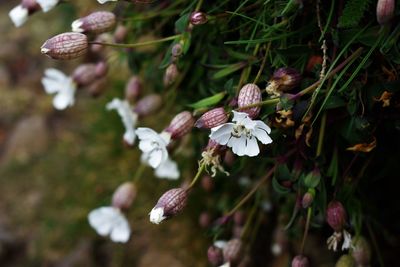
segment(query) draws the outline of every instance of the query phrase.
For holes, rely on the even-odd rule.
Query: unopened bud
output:
[[[162,99],[160,95],[156,94],[151,94],[144,97],[137,102],[135,107],[134,108],[134,112],[138,114],[138,115],[142,117],[147,116],[158,110],[161,106],[162,102]]]
[[[201,25],[207,23],[208,19],[207,20],[207,15],[203,12],[193,12],[190,17],[190,23],[193,25]]]
[[[177,68],[176,64],[170,64],[165,71],[164,78],[163,77],[164,86],[169,86],[174,83],[179,74],[178,68]]]
[[[341,202],[337,201],[331,201],[328,205],[326,213],[326,220],[329,225],[333,228],[335,232],[341,232],[343,229],[345,225],[347,219],[347,215],[345,210]]]
[[[94,64],[80,64],[73,72],[72,77],[75,82],[78,86],[85,86],[91,84],[96,78],[96,65]]]
[[[390,21],[394,16],[395,6],[395,0],[378,0],[377,7],[377,11],[376,9],[377,15],[377,20],[379,24],[383,25]]]
[[[128,33],[128,28],[121,24],[119,25],[118,25],[114,33],[114,41],[117,43],[123,43],[126,38],[126,37]]]
[[[239,108],[241,108],[254,104],[261,102],[262,98],[261,95],[261,91],[260,89],[257,85],[253,84],[246,84],[246,85],[242,87],[239,93],[238,100],[238,104]],[[254,118],[258,116],[261,108],[259,106],[255,107],[243,109],[239,110],[246,113],[250,116],[248,117]]]
[[[104,91],[106,87],[107,81],[108,80],[104,77],[102,78],[98,78],[93,82],[89,85],[87,87],[88,92],[90,93],[92,97],[97,97],[101,95]]]
[[[369,244],[367,240],[363,237],[360,237],[353,239],[353,243],[351,247],[351,254],[357,265],[357,266],[364,267],[370,266],[371,256],[371,249]]]
[[[187,190],[180,188],[176,188],[168,191],[162,195],[155,206],[150,213],[150,221],[155,224],[158,224],[167,219],[176,215],[181,212],[186,205],[188,195]]]
[[[55,36],[49,39],[42,45],[41,49],[41,53],[46,55],[54,59],[68,60],[77,58],[81,56],[87,52],[88,48],[88,40],[86,35],[80,33],[68,32],[67,33],[63,33]]]
[[[22,0],[21,2],[21,6],[26,9],[27,9],[29,14],[31,14],[40,9],[40,5],[38,4],[36,0]]]
[[[225,262],[229,262],[234,265],[234,264],[238,264],[240,260],[242,257],[242,241],[239,239],[236,238],[229,241],[228,241],[226,245],[223,249],[223,253],[224,259]]]
[[[301,75],[296,69],[287,67],[277,69],[273,74],[272,78],[273,82],[277,83],[278,89],[280,91],[286,91],[291,89],[299,85],[301,81]]]
[[[125,98],[128,100],[133,102],[136,101],[139,96],[142,89],[142,84],[139,77],[137,76],[132,76],[126,85],[125,90]]]
[[[101,61],[97,63],[95,67],[95,75],[100,78],[105,76],[107,74],[108,70],[108,66],[106,62],[102,61]]]
[[[214,127],[218,126],[228,121],[228,116],[224,109],[225,108],[220,107],[219,108],[215,108],[205,113],[196,121],[195,126],[195,127],[200,128],[210,129]]]
[[[305,209],[311,206],[313,202],[315,194],[315,190],[313,189],[311,189],[303,195],[302,201],[301,203],[303,208]]]
[[[112,12],[104,11],[97,11],[99,12],[94,12],[84,17],[74,21],[71,26],[73,32],[86,33],[95,33],[97,34],[109,31],[115,26],[116,21],[116,17]]]
[[[116,207],[120,209],[128,209],[132,204],[136,196],[137,192],[135,185],[131,182],[125,182],[118,187],[114,193],[112,199],[112,206]]]
[[[194,119],[192,115],[189,111],[183,111],[175,116],[172,120],[170,124],[165,131],[170,133],[172,139],[178,139],[190,132],[194,125]]]
[[[309,262],[308,258],[301,255],[297,255],[297,256],[293,258],[291,265],[293,267],[309,267]]]
[[[335,265],[335,267],[355,267],[355,263],[353,259],[350,255],[342,255],[338,260]]]
[[[208,260],[213,266],[219,266],[223,264],[223,254],[222,249],[213,245],[211,246],[210,246],[207,252]]]
[[[171,52],[172,56],[177,57],[181,56],[183,52],[183,49],[182,44],[178,43],[176,44],[172,47]]]

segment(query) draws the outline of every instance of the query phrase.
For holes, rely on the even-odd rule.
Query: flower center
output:
[[[233,128],[232,133],[231,132],[232,136],[233,136],[238,138],[242,136],[242,135],[246,135],[246,137],[250,137],[251,135],[250,130],[247,129],[244,125],[240,124],[236,124]]]

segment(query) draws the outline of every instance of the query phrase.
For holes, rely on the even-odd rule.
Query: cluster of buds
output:
[[[395,14],[395,0],[378,0],[376,10],[378,24],[384,25],[392,20]]]
[[[182,112],[177,114],[172,120],[169,125],[164,131],[170,133],[172,139],[178,139],[182,137],[191,131],[193,127],[195,122],[193,117],[191,113],[188,111],[184,111]]]
[[[283,67],[285,68],[280,68],[275,71],[267,86],[266,91],[267,93],[273,97],[279,97],[283,91],[284,92],[288,91],[299,85],[301,81],[301,75],[296,69],[287,67]]]
[[[90,33],[99,34],[108,31],[115,27],[116,21],[116,17],[113,12],[103,11],[97,11],[99,12],[94,12],[86,16],[73,21],[71,26],[73,32],[84,33]]]
[[[260,105],[255,107],[246,108],[247,106],[255,104],[261,102],[262,99],[261,92],[260,88],[255,84],[253,84],[249,83],[249,84],[244,85],[241,89],[239,93],[238,100],[238,106],[241,111],[248,114],[250,118],[254,119],[258,116],[261,109]]]
[[[291,267],[308,267],[310,266],[308,258],[302,255],[298,255],[294,257],[291,264]]]
[[[59,0],[22,0],[20,4],[15,7],[9,12],[9,16],[12,21],[16,27],[19,27],[23,25],[27,20],[29,16],[40,10],[44,12],[46,12],[50,10],[58,4]]]
[[[345,229],[344,230],[347,218],[347,213],[340,201],[331,201],[328,205],[326,213],[326,221],[334,231],[333,235],[327,239],[328,249],[332,249],[336,251],[339,242],[343,241],[342,250],[350,248],[351,242],[351,235]]]

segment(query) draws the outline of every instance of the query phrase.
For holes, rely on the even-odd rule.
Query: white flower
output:
[[[176,180],[179,178],[180,174],[178,167],[176,162],[168,158],[166,160],[158,166],[155,170],[155,176],[159,178],[163,179],[163,178],[171,180]]]
[[[227,241],[223,240],[216,240],[213,244],[214,246],[220,249],[224,249],[226,247],[227,243]]]
[[[59,2],[59,0],[36,0],[39,5],[40,5],[42,10],[44,11],[42,12],[47,12],[56,6]]]
[[[99,235],[104,236],[109,236],[113,242],[117,242],[126,243],[129,239],[131,231],[129,224],[126,218],[118,208],[112,207],[101,207],[94,210],[89,213],[88,218],[89,223],[95,230]]]
[[[343,240],[342,249],[343,250],[349,249],[351,247],[352,239],[351,234],[345,230],[341,231],[343,232],[334,232],[327,240],[328,249],[330,250],[337,251],[338,244]]]
[[[20,27],[21,26],[27,21],[29,14],[29,13],[28,9],[23,7],[22,5],[19,5],[15,7],[9,12],[9,16],[12,21],[16,27]]]
[[[96,0],[101,4],[103,4],[107,2],[115,2],[119,0]]]
[[[72,31],[72,32],[76,32],[80,33],[85,32],[83,31],[85,30],[80,27],[84,24],[83,23],[81,19],[76,19],[78,20],[73,21],[71,25]]]
[[[133,113],[132,108],[130,105],[128,101],[115,98],[105,106],[109,110],[116,110],[121,118],[126,130],[124,134],[123,138],[129,145],[133,145],[136,137],[135,128],[138,119],[138,115],[134,112]]]
[[[171,136],[168,132],[163,132],[160,134],[149,128],[139,128],[135,131],[140,141],[138,146],[143,153],[142,160],[155,169],[157,168],[164,162],[168,159],[168,155],[167,146],[170,142]]]
[[[342,246],[342,250],[350,249],[352,242],[352,238],[350,233],[345,230],[343,230],[344,241],[343,242]]]
[[[221,267],[230,267],[230,265],[231,267],[230,262],[228,262],[224,263],[225,264],[218,266]]]
[[[53,100],[53,105],[56,109],[61,110],[73,105],[75,101],[74,97],[76,90],[76,85],[72,78],[67,76],[60,71],[56,69],[51,68],[45,70],[45,74],[41,81],[47,94],[56,94]]]
[[[221,145],[226,145],[232,148],[232,152],[240,156],[246,155],[252,157],[258,155],[260,151],[257,143],[257,139],[264,144],[268,144],[272,142],[272,140],[269,136],[271,129],[263,121],[250,119],[247,113],[232,111],[234,115],[232,121],[236,123],[226,123],[211,129],[210,139],[214,140]]]
[[[151,222],[155,224],[159,224],[168,217],[164,216],[164,208],[162,207],[156,207],[152,209],[150,213],[150,222]]]

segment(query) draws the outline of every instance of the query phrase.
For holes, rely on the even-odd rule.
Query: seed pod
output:
[[[223,249],[224,262],[229,262],[233,265],[238,264],[242,256],[242,241],[239,239],[236,238],[229,241],[228,241],[226,245]]]
[[[49,39],[42,45],[41,49],[41,53],[46,55],[53,59],[68,60],[77,58],[81,56],[87,52],[88,48],[88,40],[86,35],[80,33],[68,32],[67,33],[63,33],[55,36]]]
[[[224,109],[225,108],[220,107],[219,108],[215,108],[205,113],[196,121],[195,126],[195,127],[200,128],[210,129],[214,127],[218,126],[228,121],[228,116]]]
[[[371,257],[371,249],[369,244],[367,240],[363,237],[359,237],[355,239],[353,239],[353,244],[351,247],[351,254],[357,265],[357,266],[362,267],[366,267],[370,265]]]
[[[80,64],[73,72],[72,77],[75,82],[78,86],[79,87],[86,86],[92,83],[96,78],[97,77],[96,72],[96,65],[94,64]]]
[[[176,188],[168,191],[162,195],[155,206],[150,213],[150,221],[155,224],[159,224],[164,220],[174,216],[181,212],[186,205],[188,195],[187,190],[180,188]]]
[[[95,75],[98,77],[102,77],[106,75],[108,71],[108,66],[106,62],[102,61],[101,61],[97,63],[95,67]]]
[[[336,261],[335,267],[355,267],[355,263],[353,259],[350,255],[342,255],[337,262]]]
[[[190,132],[194,125],[194,119],[192,115],[189,111],[183,111],[175,116],[172,120],[170,124],[165,131],[170,133],[172,139],[178,139]]]
[[[112,199],[112,206],[116,207],[120,209],[128,209],[132,204],[136,196],[137,192],[135,185],[131,182],[125,182],[118,187],[114,193]]]
[[[193,12],[190,17],[190,23],[193,25],[201,25],[207,23],[208,19],[207,20],[207,15],[203,12]]]
[[[128,28],[121,24],[120,25],[119,24],[114,32],[114,41],[117,43],[123,43],[126,38],[126,37],[128,33]]]
[[[394,16],[395,6],[395,0],[378,0],[376,12],[377,12],[377,20],[379,24],[383,25],[390,21]]]
[[[126,85],[125,90],[125,98],[128,100],[133,102],[136,101],[139,96],[142,89],[142,84],[139,77],[137,76],[132,76]]]
[[[297,255],[297,256],[293,258],[291,265],[293,267],[309,267],[309,262],[308,258],[303,256],[304,255]]]
[[[94,12],[84,17],[74,21],[71,26],[73,32],[86,33],[92,33],[99,34],[111,30],[115,25],[116,21],[116,17],[112,12],[104,11],[97,11],[99,12]]]
[[[138,114],[138,115],[142,117],[147,116],[158,110],[161,106],[162,102],[162,99],[160,95],[156,94],[151,94],[146,96],[139,100],[134,108],[134,112]]]
[[[328,224],[333,228],[335,232],[341,232],[343,229],[345,225],[347,219],[347,215],[345,210],[342,204],[338,201],[331,201],[328,205],[326,213],[326,219]]]
[[[299,85],[301,81],[301,75],[296,69],[287,67],[283,67],[276,70],[273,74],[272,80],[277,83],[279,92],[280,91],[287,91]]]
[[[208,260],[213,266],[219,266],[223,264],[223,254],[222,249],[213,245],[211,246],[210,246],[207,252]]]
[[[163,80],[164,84],[164,86],[169,86],[174,83],[179,74],[178,68],[177,68],[176,64],[170,64],[167,68],[165,72]]]
[[[247,106],[253,104],[260,102],[262,100],[261,95],[261,91],[257,85],[253,84],[246,84],[246,85],[242,87],[239,93],[238,100],[238,104],[239,108],[242,108]],[[259,107],[254,107],[245,109],[241,109],[241,112],[246,112],[249,116],[249,117],[253,118],[257,117],[259,113],[261,108],[258,106]]]

